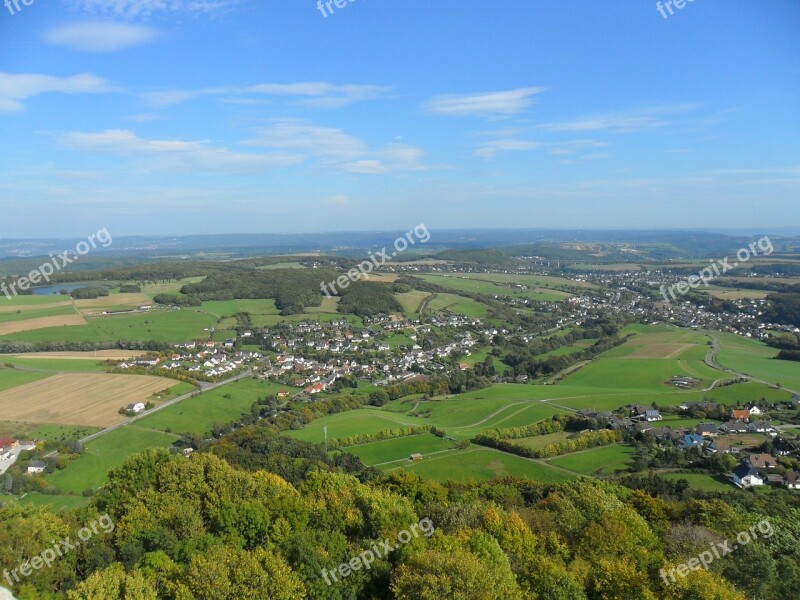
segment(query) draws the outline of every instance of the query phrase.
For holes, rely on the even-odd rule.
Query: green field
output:
[[[476,293],[489,296],[508,296],[546,302],[561,301],[569,297],[570,293],[544,287],[532,287],[524,288],[520,287],[514,282],[493,282],[486,279],[479,279],[477,275],[466,276],[422,275],[422,279],[456,292],[465,292]]]
[[[91,501],[90,497],[75,495],[55,495],[34,493],[26,495],[17,502],[24,506],[28,505],[33,506],[46,506],[57,512],[76,509],[85,506]]]
[[[714,332],[715,336],[720,340],[721,350],[717,357],[717,362],[724,367],[756,377],[775,384],[779,383],[788,388],[800,392],[800,362],[786,361],[773,360],[779,351],[760,342],[733,334]]]
[[[65,469],[43,475],[50,486],[69,494],[79,494],[88,489],[96,490],[105,483],[108,470],[112,467],[120,465],[129,456],[151,447],[169,447],[179,436],[151,430],[136,423],[110,432],[86,444],[85,453]]]
[[[214,326],[216,318],[208,313],[196,312],[191,309],[174,310],[164,309],[147,313],[94,317],[87,318],[88,325],[55,327],[4,335],[0,339],[34,342],[64,341],[69,342],[95,342],[125,340],[143,340],[176,343],[209,338],[209,334],[203,330]]]
[[[471,447],[465,450],[433,456],[413,464],[409,463],[399,468],[412,472],[424,478],[440,481],[490,480],[510,476],[533,479],[539,481],[558,482],[571,480],[575,477],[561,470],[551,468],[542,463],[486,448]]]
[[[433,312],[444,311],[449,311],[455,313],[462,314],[468,317],[473,317],[480,318],[485,317],[488,311],[487,306],[470,298],[463,297],[456,294],[439,293],[427,304],[426,309]]]
[[[357,456],[366,464],[371,466],[398,461],[408,461],[411,454],[419,453],[427,457],[436,452],[446,451],[454,447],[454,443],[431,434],[427,433],[418,435],[381,441],[342,449],[348,453]]]
[[[23,371],[2,367],[0,367],[0,391],[2,391],[50,377],[52,373],[46,373]],[[12,362],[5,359],[0,358],[4,362]]]
[[[714,492],[731,492],[737,489],[731,482],[723,481],[709,474],[701,473],[659,473],[659,476],[671,480],[686,479],[689,483],[690,487],[698,490]]]
[[[573,453],[547,460],[548,463],[583,475],[604,474],[611,474],[625,471],[634,453],[634,449],[629,446],[617,444],[609,446],[603,446]]]
[[[205,434],[211,430],[215,424],[224,424],[234,420],[249,412],[251,405],[259,399],[285,389],[286,386],[257,381],[251,378],[247,378],[222,386],[194,397],[189,398],[137,421],[137,426],[163,431],[169,429],[175,433]]]
[[[427,425],[422,420],[376,409],[358,409],[318,419],[307,425],[302,429],[283,432],[284,434],[294,438],[314,443],[322,443],[324,439],[324,426],[328,425],[328,439],[342,439],[355,435],[376,433],[383,430],[400,428],[419,425]]]
[[[398,301],[401,305],[405,315],[410,317],[416,315],[422,303],[430,294],[429,292],[419,291],[415,291],[404,293],[396,293],[395,296]]]

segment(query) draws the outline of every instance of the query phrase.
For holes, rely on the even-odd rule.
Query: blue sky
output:
[[[800,4],[796,0],[744,1],[695,0],[665,19],[651,1],[505,0],[501,3],[443,0],[354,0],[324,17],[313,0],[33,0],[31,6],[3,7],[0,0],[0,215],[0,237],[83,236],[104,226],[116,235],[338,231],[406,228],[424,222],[428,227],[683,228],[800,226]]]

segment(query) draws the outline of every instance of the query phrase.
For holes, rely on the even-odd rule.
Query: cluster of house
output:
[[[2,438],[0,441],[0,460],[6,460],[12,457],[12,450],[16,448],[20,445],[19,441],[13,438]]]
[[[413,320],[380,315],[364,319],[369,327],[355,332],[347,321],[283,323],[272,330],[260,332],[266,348],[279,353],[274,363],[263,359],[259,377],[266,379],[277,379],[291,385],[305,388],[306,394],[313,395],[325,391],[340,377],[351,374],[364,379],[381,379],[375,384],[383,385],[417,376],[420,371],[445,371],[447,367],[442,360],[454,353],[469,355],[478,341],[470,329],[480,324],[479,320],[457,315],[438,316]],[[435,326],[460,328],[450,341],[436,348],[425,350],[419,345],[419,334],[429,333]],[[410,343],[392,347],[386,341],[386,334],[412,330],[408,335]],[[325,361],[298,356],[301,352],[307,355],[311,353],[353,354],[358,353],[357,357],[335,357]],[[293,379],[288,376],[295,374],[299,376]]]
[[[766,484],[784,486],[789,489],[800,489],[800,473],[793,471],[788,471],[782,474],[772,472],[779,466],[771,454],[752,454],[747,458],[739,463],[734,470],[732,477],[733,483],[742,488],[747,488],[761,486]]]
[[[738,451],[731,443],[731,439],[717,439],[720,435],[754,433],[766,434],[776,439],[772,443],[775,455],[800,457],[800,442],[777,437],[778,433],[768,421],[757,420],[764,413],[757,404],[750,402],[742,409],[732,409],[729,421],[719,424],[713,423],[699,423],[693,428],[673,429],[669,426],[659,427],[652,424],[664,419],[659,410],[634,404],[631,408],[629,417],[623,418],[611,412],[579,411],[577,415],[603,422],[613,429],[626,429],[632,432],[642,433],[647,432],[660,442],[673,445],[682,450],[699,448],[711,453],[734,453]],[[741,487],[751,487],[765,484],[782,485],[790,489],[800,489],[800,475],[792,470],[782,474],[767,472],[778,467],[776,457],[769,454],[751,454],[739,463],[732,476],[733,483]],[[697,406],[693,405],[681,405],[681,410],[688,410]]]
[[[120,362],[117,367],[123,369],[127,369],[138,366],[164,369],[178,373],[184,373],[204,376],[210,379],[219,379],[237,373],[262,357],[258,352],[239,351],[235,349],[233,339],[222,343],[211,341],[199,344],[194,342],[176,345],[169,358],[164,360],[160,357],[146,358]]]

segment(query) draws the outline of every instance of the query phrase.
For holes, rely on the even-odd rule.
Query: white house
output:
[[[789,489],[800,489],[800,473],[792,471],[788,471],[784,476],[784,485]]]
[[[28,463],[27,472],[29,474],[40,474],[44,472],[46,468],[46,463],[42,461],[37,460],[33,460]]]
[[[144,403],[138,402],[140,403],[135,403],[127,405],[126,410],[133,412],[137,414],[145,410],[146,407]]]
[[[757,470],[748,463],[746,462],[742,462],[735,468],[733,475],[733,482],[740,487],[745,488],[764,485],[764,481]]]

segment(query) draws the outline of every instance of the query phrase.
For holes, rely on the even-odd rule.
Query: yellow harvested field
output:
[[[23,353],[9,356],[13,358],[32,359],[61,359],[84,360],[96,360],[100,359],[111,360],[126,360],[142,356],[147,353],[143,351],[109,350],[103,350],[92,352],[41,352]]]
[[[768,292],[755,290],[713,290],[709,293],[716,298],[727,300],[754,299],[763,299],[768,296]]]
[[[111,307],[122,306],[134,308],[144,305],[153,305],[152,298],[144,294],[134,293],[129,294],[113,294],[94,299],[76,300],[75,303],[78,308],[83,310],[88,309],[99,309]]]
[[[61,301],[61,302],[42,304],[18,305],[8,305],[0,304],[0,313],[18,313],[46,310],[54,308],[59,308],[71,305],[71,301]]]
[[[0,392],[0,413],[4,420],[33,423],[46,423],[105,427],[119,423],[127,418],[117,412],[129,403],[146,402],[152,394],[178,384],[173,381],[151,376],[96,374],[62,374]]]
[[[53,327],[86,325],[87,323],[83,316],[76,314],[68,314],[64,315],[36,318],[19,321],[13,321],[4,323],[0,323],[0,335],[5,335],[19,332],[35,330]]]

